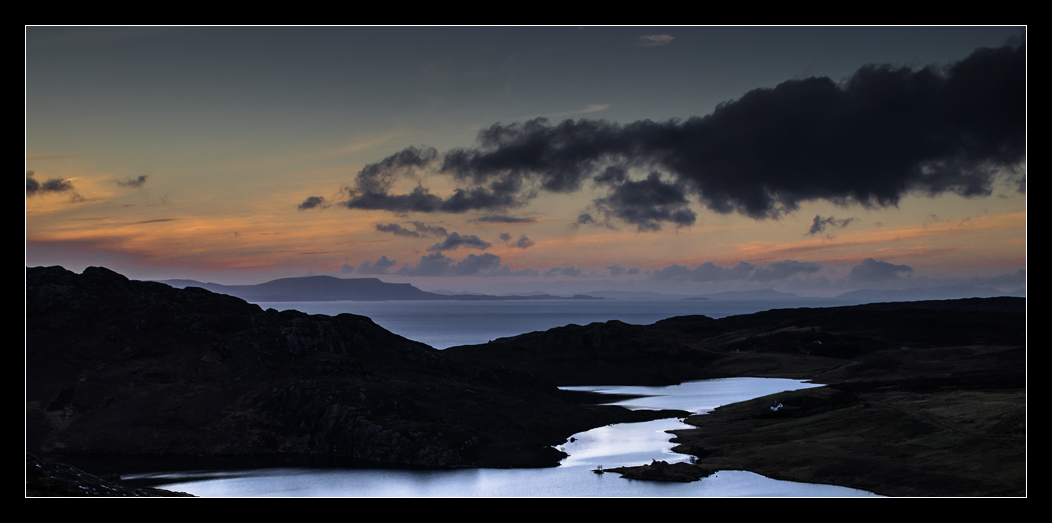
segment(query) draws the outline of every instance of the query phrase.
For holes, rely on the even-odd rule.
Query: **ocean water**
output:
[[[694,483],[666,483],[623,479],[617,474],[594,474],[593,468],[648,464],[654,459],[671,463],[689,460],[689,456],[673,453],[667,430],[689,428],[677,418],[640,423],[615,424],[576,434],[559,448],[570,455],[558,467],[537,469],[476,469],[425,471],[372,469],[366,470],[348,470],[289,468],[242,471],[222,471],[144,474],[125,477],[167,480],[160,487],[207,497],[787,497],[871,497],[870,492],[838,486],[779,481],[746,471],[722,471]],[[648,396],[616,403],[634,409],[676,408],[697,412],[706,412],[718,406],[778,392],[819,386],[796,380],[753,378],[732,378],[691,382],[669,387],[567,387],[576,390],[592,390],[598,392],[644,394]]]
[[[255,302],[263,308],[292,309],[312,314],[332,315],[349,313],[367,316],[381,326],[399,335],[441,349],[454,346],[485,343],[494,339],[574,324],[580,325],[617,320],[630,324],[647,325],[669,317],[699,314],[715,318],[781,308],[814,307],[840,305],[831,301],[801,298],[794,300],[534,300],[520,301],[398,301],[376,302],[339,301],[325,302]]]

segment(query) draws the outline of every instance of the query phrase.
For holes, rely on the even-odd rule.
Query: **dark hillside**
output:
[[[634,413],[618,408],[571,404],[551,383],[519,371],[480,369],[425,345],[394,335],[362,316],[343,314],[334,317],[260,308],[242,300],[196,288],[176,289],[160,283],[133,281],[106,269],[91,267],[79,275],[58,267],[26,269],[26,396],[27,450],[55,456],[78,456],[237,457],[296,463],[446,467],[469,466],[553,466],[562,455],[549,446],[562,443],[573,433],[614,422],[663,416],[655,413]]]

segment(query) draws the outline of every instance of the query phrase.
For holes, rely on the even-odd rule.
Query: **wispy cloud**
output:
[[[647,35],[638,37],[642,46],[658,46],[665,45],[671,42],[674,38],[673,36],[662,34],[658,35]]]
[[[611,104],[589,104],[586,108],[570,111],[551,113],[547,113],[539,116],[541,117],[554,118],[560,118],[566,116],[591,113],[603,111],[611,107]]]
[[[490,215],[486,216],[483,216],[473,221],[487,223],[532,223],[538,220],[535,218],[517,217],[506,215]]]

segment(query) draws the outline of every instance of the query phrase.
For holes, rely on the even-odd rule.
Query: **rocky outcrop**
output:
[[[26,497],[194,497],[190,494],[149,487],[130,487],[122,483],[119,476],[98,476],[43,456],[26,453]]]
[[[602,472],[620,473],[622,478],[652,481],[679,482],[692,482],[714,474],[717,470],[689,463],[678,463],[670,464],[666,461],[653,460],[651,464],[636,466],[607,469]]]

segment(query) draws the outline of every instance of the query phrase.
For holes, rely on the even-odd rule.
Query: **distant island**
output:
[[[503,295],[492,295],[473,293],[455,293],[450,291],[428,292],[407,283],[389,283],[376,278],[340,278],[326,275],[284,278],[253,285],[228,285],[184,279],[157,280],[175,288],[196,287],[254,302],[337,301],[398,301],[421,300],[444,301],[507,301],[540,300],[669,299],[702,301],[749,300],[812,302],[816,306],[842,305],[846,303],[863,303],[885,301],[919,301],[937,299],[958,299],[974,297],[1025,296],[1024,288],[1006,294],[993,288],[963,285],[895,290],[855,290],[829,298],[803,297],[796,294],[767,289],[744,291],[729,291],[700,295],[665,294],[656,292],[592,291],[566,296],[538,293]]]
[[[226,285],[181,279],[158,281],[176,288],[197,287],[213,292],[237,297],[248,301],[267,302],[310,301],[386,301],[401,300],[486,301],[527,300],[604,299],[586,295],[576,295],[569,297],[541,294],[500,296],[477,294],[441,294],[424,291],[406,283],[399,284],[384,282],[377,278],[339,278],[331,276],[309,276],[278,279],[256,285]]]

